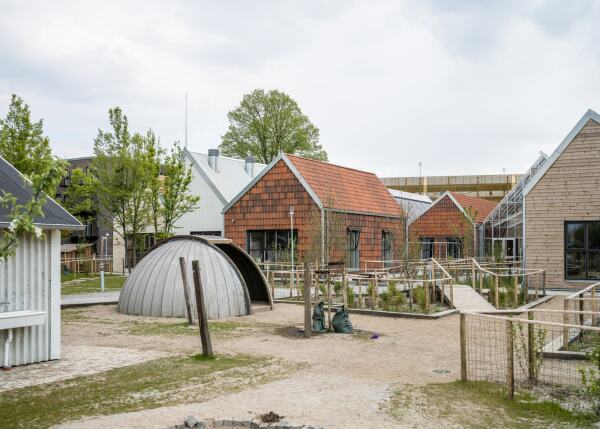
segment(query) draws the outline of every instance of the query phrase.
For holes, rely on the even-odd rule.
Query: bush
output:
[[[347,289],[347,296],[348,306],[349,308],[354,307],[355,300],[354,293],[353,289],[352,288],[348,286]]]
[[[425,312],[426,308],[425,290],[423,286],[420,286],[413,289],[413,298],[417,303],[423,312]]]

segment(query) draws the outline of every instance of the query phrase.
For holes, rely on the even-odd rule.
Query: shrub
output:
[[[420,286],[413,289],[413,298],[417,303],[423,312],[425,312],[426,308],[425,290],[423,286]]]
[[[349,308],[354,307],[355,300],[354,293],[353,289],[352,288],[348,286],[347,289],[347,296],[348,306]]]
[[[591,400],[594,411],[597,415],[600,415],[600,344],[597,344],[592,351],[588,352],[586,356],[592,365],[592,368],[581,367],[579,370],[582,380],[582,384],[585,388]]]

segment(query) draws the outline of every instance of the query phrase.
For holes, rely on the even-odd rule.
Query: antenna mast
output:
[[[188,138],[188,129],[187,125],[188,109],[188,96],[186,92],[185,97],[185,141],[184,139],[185,148],[187,148]]]

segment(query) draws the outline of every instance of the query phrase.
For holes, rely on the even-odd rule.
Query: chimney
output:
[[[253,156],[249,155],[245,158],[245,166],[244,168],[247,174],[249,174],[252,178],[254,175],[254,169],[255,159]]]
[[[218,165],[219,149],[209,149],[208,152],[208,163],[211,168],[215,171],[218,171]]]

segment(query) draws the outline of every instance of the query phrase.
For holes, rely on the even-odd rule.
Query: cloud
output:
[[[518,172],[525,171],[541,149],[550,153],[588,107],[600,110],[600,50],[596,42],[599,36],[600,8],[590,1],[576,0],[572,2],[546,1],[335,1],[262,1],[190,2],[98,2],[8,3],[0,16],[0,114],[4,114],[10,93],[15,92],[26,98],[36,118],[42,117],[56,153],[65,156],[89,155],[98,128],[107,128],[107,108],[120,104],[128,115],[133,129],[142,131],[152,126],[164,143],[184,139],[184,94],[189,93],[189,148],[203,151],[216,146],[227,127],[226,113],[238,104],[243,94],[255,88],[279,88],[292,96],[321,131],[321,141],[332,161],[386,175],[415,175],[418,161],[422,161],[424,174],[452,174]]]

